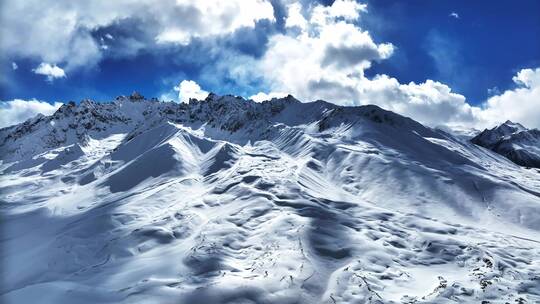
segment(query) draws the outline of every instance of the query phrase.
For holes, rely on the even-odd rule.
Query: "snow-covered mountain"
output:
[[[0,130],[1,173],[0,192],[2,279],[0,298],[5,303],[418,303],[534,303],[540,301],[540,171],[517,166],[503,156],[442,131],[428,128],[413,120],[374,106],[342,107],[322,101],[302,103],[291,96],[258,103],[238,97],[210,95],[204,100],[191,100],[189,104],[165,103],[135,94],[107,103],[86,102],[65,104],[53,115],[36,117],[24,123]]]
[[[540,130],[536,129],[528,129],[518,123],[514,123],[510,121],[506,122],[491,129],[486,129],[470,140],[474,143],[487,148],[506,157],[521,166],[540,168]]]

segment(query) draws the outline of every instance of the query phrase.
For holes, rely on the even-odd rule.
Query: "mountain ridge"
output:
[[[54,113],[50,116],[39,115],[20,124],[0,129],[0,146],[8,146],[10,140],[14,140],[27,133],[50,124],[51,132],[60,134],[45,147],[52,148],[67,141],[82,140],[85,134],[92,131],[99,133],[109,127],[123,127],[130,128],[136,132],[139,128],[144,128],[145,120],[150,120],[150,124],[157,124],[156,120],[166,119],[181,123],[205,123],[212,127],[233,133],[242,127],[244,123],[255,121],[264,124],[274,123],[301,124],[311,120],[315,121],[319,118],[324,118],[320,123],[319,128],[323,128],[335,115],[344,118],[351,115],[370,119],[376,122],[408,124],[419,132],[429,132],[425,127],[409,118],[404,117],[373,105],[369,105],[357,107],[344,107],[321,101],[317,101],[310,103],[302,103],[290,95],[284,98],[276,98],[260,103],[255,102],[231,95],[219,96],[213,93],[203,100],[192,99],[189,104],[185,104],[170,102],[161,102],[156,99],[146,99],[135,91],[130,97],[120,96],[110,103],[99,103],[86,99],[77,105],[73,102],[64,104]],[[292,112],[301,112],[308,110],[302,115],[279,115],[286,105],[295,108]],[[70,139],[64,138],[70,130],[75,130]],[[54,125],[57,120],[62,120],[63,126],[59,127]],[[3,154],[10,154],[9,147],[8,151],[2,150]],[[75,116],[69,121],[64,121],[71,116]],[[316,109],[306,109],[312,105]],[[345,114],[345,110],[352,112]],[[131,134],[128,138],[135,135]]]
[[[148,303],[236,303],[245,302],[268,303],[437,303],[455,301],[470,303],[500,299],[511,301],[540,301],[538,283],[540,247],[540,171],[517,166],[505,157],[449,133],[426,127],[411,119],[374,106],[342,107],[321,101],[302,103],[291,96],[259,103],[228,95],[214,95],[185,104],[164,103],[135,94],[107,103],[84,102],[64,105],[52,116],[38,116],[19,125],[0,130],[0,214],[3,218],[0,242],[6,279],[0,286],[0,299],[6,303],[33,302],[58,303]]]
[[[472,143],[482,146],[506,157],[515,163],[522,166],[540,168],[540,130],[536,129],[528,129],[518,123],[514,123],[508,120],[506,122],[491,129],[486,129],[471,139]]]

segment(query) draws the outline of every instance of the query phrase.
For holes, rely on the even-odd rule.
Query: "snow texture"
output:
[[[16,126],[0,129],[1,172],[0,189],[2,280],[0,287],[1,303],[539,303],[540,297],[540,170],[518,166],[501,155],[443,131],[430,128],[376,106],[342,107],[321,101],[302,103],[290,96],[258,103],[238,97],[209,94],[205,100],[190,100],[189,104],[164,103],[134,94],[105,104],[88,101],[63,105],[51,116],[38,116]]]

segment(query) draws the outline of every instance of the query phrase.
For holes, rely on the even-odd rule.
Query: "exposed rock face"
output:
[[[486,129],[472,139],[471,142],[489,149],[506,157],[515,163],[522,166],[540,168],[540,130],[536,129],[528,129],[518,123],[514,123],[510,121],[506,122],[490,130]]]
[[[82,141],[87,137],[99,138],[114,133],[129,133],[128,138],[132,138],[150,128],[168,121],[176,123],[200,125],[204,124],[211,128],[230,133],[234,133],[241,130],[245,139],[247,133],[250,140],[258,140],[260,136],[264,136],[261,131],[267,130],[276,123],[293,124],[300,124],[319,121],[321,129],[345,122],[349,123],[365,119],[378,123],[411,128],[421,133],[432,132],[413,120],[382,109],[376,106],[342,107],[322,101],[311,103],[302,103],[290,95],[259,103],[236,96],[230,95],[221,96],[211,93],[203,100],[192,99],[189,104],[169,102],[160,102],[154,99],[146,99],[136,91],[130,97],[120,96],[110,103],[99,103],[88,99],[81,101],[78,105],[71,101],[63,105],[51,116],[38,116],[18,125],[0,129],[0,151],[4,160],[24,159],[53,148]]]

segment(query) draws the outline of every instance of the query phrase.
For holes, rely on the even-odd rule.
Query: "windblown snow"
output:
[[[86,102],[66,104],[51,116],[38,116],[24,123],[0,130],[1,173],[0,191],[2,279],[0,296],[3,303],[540,303],[540,169],[520,167],[503,156],[437,129],[428,128],[410,119],[374,106],[342,107],[321,101],[303,104],[291,96],[258,103],[237,97],[211,94],[207,99],[183,104],[161,102],[134,95],[106,103]]]

